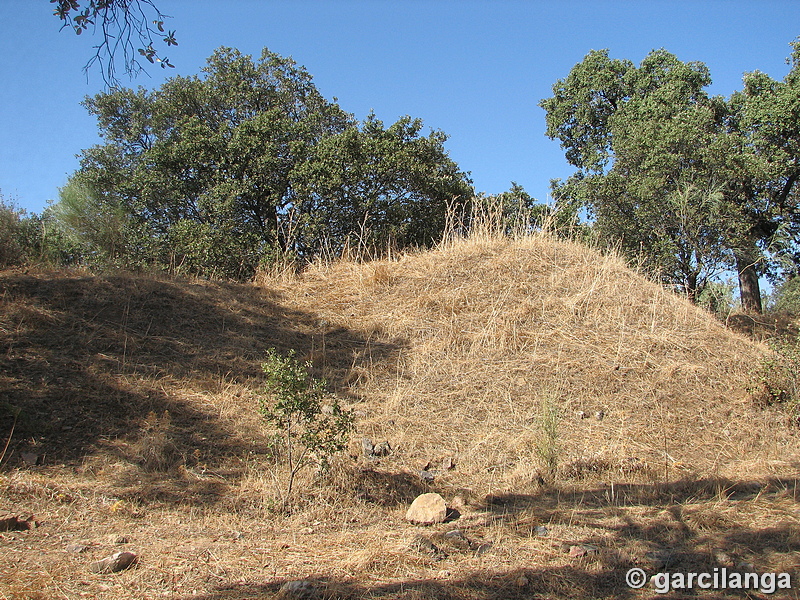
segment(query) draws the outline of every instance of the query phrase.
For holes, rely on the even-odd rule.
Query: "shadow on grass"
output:
[[[610,569],[574,566],[560,566],[551,568],[516,569],[507,571],[479,570],[461,578],[409,579],[401,582],[371,585],[335,580],[323,577],[311,577],[296,581],[309,582],[297,592],[290,592],[280,589],[293,579],[266,584],[243,584],[232,586],[223,586],[209,594],[185,596],[180,600],[249,600],[255,598],[293,599],[308,598],[331,600],[505,600],[542,600],[567,599],[571,600],[664,598],[668,600],[695,598],[708,600],[772,598],[756,589],[689,589],[657,590],[655,583],[649,583],[642,589],[633,589],[626,584],[626,573],[630,567]],[[778,598],[798,598],[792,590],[778,590]]]
[[[560,598],[590,599],[611,597],[620,599],[638,597],[619,588],[619,584],[624,582],[624,570],[619,580],[614,573],[592,573],[585,569],[572,567],[561,567],[552,569],[519,569],[506,571],[488,570],[479,570],[462,578],[420,579],[409,579],[401,582],[370,585],[311,576],[302,580],[309,583],[303,592],[288,593],[280,588],[287,582],[283,581],[266,584],[247,584],[220,588],[209,594],[186,597],[180,600],[242,600],[256,598],[314,598],[330,600],[382,599],[403,600],[510,600]]]
[[[251,285],[199,283],[134,276],[27,275],[0,273],[0,436],[3,444],[14,429],[3,466],[24,466],[23,452],[30,462],[78,464],[101,449],[136,467],[157,488],[159,471],[164,471],[161,496],[210,501],[236,473],[224,470],[232,457],[269,454],[269,441],[264,437],[257,414],[262,375],[260,366],[267,349],[295,350],[300,358],[313,358],[318,375],[324,375],[338,392],[346,393],[349,374],[364,361],[386,361],[401,348],[400,341],[365,339],[357,332],[333,327],[312,314],[286,308],[278,295]],[[207,493],[193,494],[198,481],[173,477],[173,492],[166,490],[167,473],[177,463],[217,472],[219,483],[206,482]],[[244,414],[252,407],[252,419],[224,419],[220,398]]]
[[[249,581],[220,586],[214,591],[190,597],[202,600],[243,600],[251,598],[292,598],[424,600],[581,599],[700,598],[706,600],[779,597],[798,598],[797,591],[777,589],[773,595],[766,589],[701,589],[697,586],[658,594],[655,583],[649,581],[641,591],[626,585],[626,573],[637,566],[649,576],[664,572],[681,573],[747,572],[753,568],[758,575],[775,571],[790,573],[796,588],[797,557],[800,552],[800,527],[792,516],[763,528],[725,519],[723,503],[786,502],[791,509],[798,501],[796,480],[778,479],[762,482],[735,482],[722,478],[707,478],[660,484],[631,484],[595,487],[581,492],[555,488],[542,489],[539,493],[498,495],[486,497],[487,528],[502,523],[507,536],[513,536],[517,526],[529,525],[532,518],[554,530],[560,525],[586,527],[591,533],[579,539],[547,538],[555,555],[544,556],[529,568],[498,568],[495,560],[486,561],[492,568],[477,568],[464,575],[450,576],[443,561],[441,575],[427,579],[401,578],[382,584],[328,577],[310,572],[304,577],[281,579],[267,582]],[[304,582],[294,594],[280,589],[289,581]],[[586,555],[570,555],[572,547],[587,549]],[[494,546],[502,554],[502,538]],[[552,562],[553,566],[542,566],[540,562]],[[407,550],[413,561],[414,549]]]

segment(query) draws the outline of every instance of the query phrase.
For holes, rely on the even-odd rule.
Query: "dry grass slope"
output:
[[[668,550],[670,570],[710,568],[746,561],[761,571],[798,568],[800,555],[796,477],[800,451],[782,413],[755,407],[746,395],[749,371],[766,349],[726,329],[713,318],[627,269],[621,261],[571,243],[536,235],[519,239],[475,238],[393,260],[312,267],[297,280],[266,279],[253,286],[118,275],[101,277],[52,273],[0,273],[0,447],[10,438],[0,473],[0,514],[35,515],[41,526],[26,532],[0,532],[0,598],[198,598],[220,600],[286,596],[279,589],[286,580],[307,579],[324,598],[644,598],[651,592],[627,589],[623,575],[633,564],[654,571],[654,557]],[[270,440],[256,413],[264,352],[270,347],[298,350],[357,413],[358,432],[349,451],[326,476],[306,473],[292,514],[278,514],[281,487]],[[427,529],[404,523],[405,507],[417,493],[438,490],[461,515],[457,520]],[[139,566],[114,576],[91,573],[88,564],[122,547],[141,553]],[[360,436],[391,442],[393,455],[372,461],[360,456]],[[427,483],[417,475],[422,466],[449,458],[456,464]],[[422,553],[412,542],[420,533],[431,538],[444,553]],[[580,543],[598,548],[587,557],[572,558],[563,549]],[[557,471],[549,474],[539,458],[546,444],[557,460]],[[472,543],[459,545],[442,534],[457,527]],[[556,429],[545,436],[542,413],[553,415]],[[704,598],[742,597],[717,590],[697,595]],[[86,547],[80,554],[64,551],[74,542]]]
[[[352,389],[368,405],[370,417],[361,428],[396,441],[408,456],[422,460],[437,454],[456,455],[463,471],[473,483],[488,470],[503,474],[494,483],[518,488],[517,476],[533,473],[531,447],[537,435],[537,417],[542,399],[556,404],[563,420],[563,461],[576,465],[621,468],[635,461],[649,466],[657,477],[673,477],[689,471],[705,475],[757,477],[788,472],[795,466],[794,437],[786,436],[780,416],[755,409],[746,397],[747,378],[765,349],[730,331],[705,312],[640,277],[615,257],[604,256],[577,245],[540,236],[515,240],[471,240],[393,262],[347,263],[310,273],[293,288],[292,306],[301,311],[315,311],[329,321],[376,341],[402,340],[402,348],[389,362],[370,369],[364,381]],[[593,417],[599,410],[605,414],[601,421]],[[756,453],[759,464],[748,463]],[[593,418],[580,419],[580,411]]]

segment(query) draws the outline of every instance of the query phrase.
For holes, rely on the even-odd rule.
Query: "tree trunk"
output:
[[[698,298],[698,279],[697,274],[692,272],[687,275],[686,278],[685,290],[688,298],[693,304],[697,304]]]
[[[742,309],[748,313],[762,313],[762,307],[759,280],[758,274],[755,267],[756,262],[755,253],[746,249],[739,249],[734,252],[739,281],[740,294]]]

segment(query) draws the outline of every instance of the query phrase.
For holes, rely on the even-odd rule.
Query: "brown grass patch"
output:
[[[625,587],[624,574],[631,565],[653,570],[665,559],[671,570],[701,570],[738,562],[752,563],[759,571],[796,570],[800,561],[796,432],[775,408],[759,408],[746,397],[749,371],[765,349],[631,271],[619,259],[541,235],[513,240],[485,236],[386,261],[317,265],[295,279],[283,275],[255,286],[120,275],[97,277],[64,273],[0,274],[0,433],[3,446],[19,413],[0,474],[0,515],[36,515],[38,528],[0,533],[0,598],[161,598],[220,600],[279,597],[286,581],[306,580],[322,598],[648,598]],[[358,433],[329,473],[302,472],[293,512],[280,514],[281,488],[271,440],[257,412],[263,355],[269,347],[297,350],[356,413]],[[405,509],[414,496],[437,490],[461,516],[453,521],[425,529],[404,522]],[[559,421],[553,443],[559,454],[552,482],[546,482],[539,454],[543,398],[553,405]],[[93,574],[88,565],[122,548],[140,553],[139,566],[115,575]],[[390,442],[392,454],[375,460],[360,456],[361,437]],[[421,552],[414,542],[421,534],[442,550],[438,553]],[[569,557],[569,546],[583,544],[597,549],[583,557]],[[460,529],[467,545],[444,534]],[[84,552],[66,552],[70,543],[85,546]],[[427,465],[434,481],[419,477]]]

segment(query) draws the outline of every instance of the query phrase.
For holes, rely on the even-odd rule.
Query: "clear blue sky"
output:
[[[152,77],[142,76],[126,85],[156,87],[168,76],[196,74],[216,47],[230,46],[257,57],[264,46],[307,67],[325,98],[337,97],[341,106],[362,120],[372,109],[387,124],[406,114],[424,119],[426,126],[443,130],[451,137],[446,145],[453,160],[472,175],[477,191],[496,193],[506,190],[514,180],[540,201],[547,198],[550,179],[571,174],[558,143],[545,138],[544,113],[536,104],[551,93],[551,86],[592,49],[610,48],[610,56],[640,62],[650,50],[664,47],[685,61],[695,60],[707,63],[714,81],[711,93],[727,95],[740,88],[742,73],[758,69],[780,79],[788,72],[789,42],[800,36],[800,0],[628,1],[393,0],[258,1],[234,0],[154,0],[163,13],[172,16],[166,27],[177,30],[178,47],[166,53],[177,69],[149,68]],[[83,97],[102,91],[102,79],[95,69],[87,80],[82,70],[98,38],[62,31],[48,0],[0,0],[0,194],[32,212],[40,212],[79,164],[75,154],[99,141],[95,120],[79,105]]]

